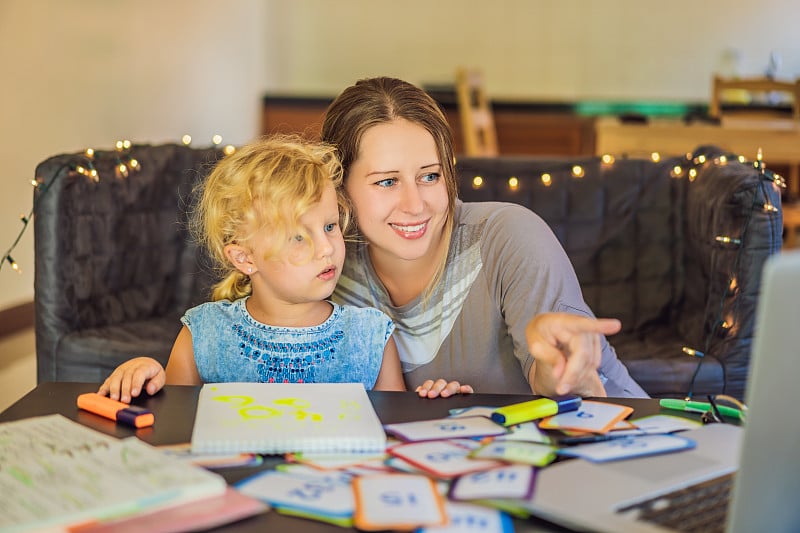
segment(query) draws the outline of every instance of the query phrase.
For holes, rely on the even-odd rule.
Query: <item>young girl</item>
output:
[[[361,382],[369,390],[405,390],[395,343],[391,335],[395,324],[378,309],[341,306],[325,299],[333,292],[341,273],[345,254],[343,231],[349,221],[349,210],[337,192],[343,175],[333,146],[307,143],[292,137],[274,137],[251,144],[220,161],[203,185],[193,224],[193,231],[220,269],[223,279],[214,287],[212,301],[188,310],[181,320],[183,325],[173,346],[166,370],[153,358],[138,357],[120,365],[101,386],[98,392],[126,402],[139,395],[144,385],[148,394],[155,394],[165,383],[198,385],[207,382]],[[433,397],[473,392],[470,386],[444,380],[431,381],[416,389],[421,396]]]

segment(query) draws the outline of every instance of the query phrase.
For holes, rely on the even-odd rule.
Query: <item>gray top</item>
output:
[[[385,312],[396,323],[395,337],[408,389],[413,389],[426,379],[441,377],[471,384],[478,393],[531,393],[527,378],[533,359],[527,348],[524,329],[532,317],[543,312],[568,312],[588,316],[594,316],[583,299],[578,281],[568,257],[547,224],[533,212],[519,205],[499,202],[465,203],[459,201],[455,213],[455,225],[443,278],[426,303],[420,297],[403,306],[394,306],[372,267],[365,245],[349,246],[341,279],[332,298],[336,301],[360,307],[373,306]],[[647,396],[640,386],[631,378],[612,347],[603,338],[603,353],[599,374],[610,397]]]

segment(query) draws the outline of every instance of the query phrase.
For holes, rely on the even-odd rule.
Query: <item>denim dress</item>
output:
[[[359,308],[331,303],[333,310],[329,318],[317,326],[299,328],[270,326],[259,322],[250,315],[245,306],[246,297],[232,302],[226,300],[205,303],[188,310],[180,320],[192,334],[194,357],[199,374],[204,382],[331,383],[360,382],[369,390],[373,388],[379,374],[385,345],[394,329],[394,324],[385,314],[375,308]]]

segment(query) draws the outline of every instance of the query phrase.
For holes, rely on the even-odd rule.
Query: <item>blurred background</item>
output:
[[[213,135],[221,135],[223,144],[240,144],[260,135],[262,100],[265,94],[330,98],[361,77],[389,74],[425,86],[451,86],[458,65],[482,69],[491,98],[531,102],[640,101],[704,105],[708,102],[713,74],[760,76],[771,70],[775,76],[792,80],[800,75],[800,39],[797,32],[798,5],[795,0],[723,0],[651,2],[636,0],[573,1],[545,0],[406,0],[400,3],[381,0],[191,0],[136,0],[0,0],[0,249],[6,251],[21,230],[20,215],[30,211],[35,164],[50,156],[62,152],[112,148],[117,140],[128,139],[135,143],[178,142],[184,134],[192,135],[192,145],[209,146]],[[25,308],[33,299],[33,232],[30,226],[13,253],[22,273],[5,266],[0,273],[0,312]]]

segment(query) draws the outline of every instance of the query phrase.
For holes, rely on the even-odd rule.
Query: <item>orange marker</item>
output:
[[[154,424],[154,417],[153,413],[146,409],[138,406],[134,406],[94,393],[85,393],[78,396],[77,401],[78,407],[109,419],[139,428],[150,426]]]

